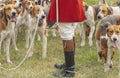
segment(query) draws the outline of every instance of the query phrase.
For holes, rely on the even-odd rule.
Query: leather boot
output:
[[[56,67],[54,68],[61,69],[65,67],[65,64],[60,64],[58,63],[53,66]]]
[[[75,44],[73,39],[71,40],[69,40],[63,41],[64,49],[65,62],[65,66],[61,72],[55,74],[56,77],[73,77],[75,74],[75,70],[74,72],[75,66],[74,58]]]
[[[70,66],[72,67],[66,67],[60,72],[55,74],[55,77],[74,77],[75,73],[74,68],[75,70],[75,66]]]

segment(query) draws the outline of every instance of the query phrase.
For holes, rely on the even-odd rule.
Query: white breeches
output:
[[[73,39],[74,35],[74,32],[77,25],[77,23],[60,23],[59,26],[59,30],[60,36],[62,40],[69,40]]]

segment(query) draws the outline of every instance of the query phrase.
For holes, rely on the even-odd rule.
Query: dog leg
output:
[[[93,40],[92,40],[95,29],[94,21],[93,20],[90,24],[90,33],[88,38],[89,40],[89,46],[91,47],[93,44]]]
[[[25,41],[26,39],[26,43],[25,47],[28,48],[29,47],[29,43],[30,35],[30,31],[28,30],[25,31],[26,35],[24,36],[26,36]]]
[[[2,43],[0,39],[0,41],[0,51],[1,51],[1,49]],[[1,53],[1,52],[0,52],[0,53]]]
[[[40,35],[37,33],[37,40],[40,41],[41,39]]]
[[[42,57],[45,58],[46,57],[47,49],[47,36],[45,34],[45,30],[41,32],[42,44]]]
[[[100,52],[101,51],[100,44],[100,40],[96,40],[96,45],[97,49],[98,61],[100,61],[99,51]]]
[[[10,59],[10,51],[9,53],[10,49],[10,38],[8,38],[7,40],[6,38],[5,45],[6,50],[5,48],[6,52],[7,62],[10,64],[12,64],[12,61]]]
[[[111,65],[112,52],[113,52],[112,48],[111,47],[111,42],[109,38],[107,42],[108,47],[107,58],[107,62],[106,62],[104,71],[106,72],[110,69]]]
[[[82,23],[82,34],[81,32],[82,37],[80,38],[82,38],[81,45],[82,47],[85,46],[85,39],[86,35],[85,32],[86,30],[84,25]]]
[[[52,29],[52,36],[55,37],[56,37],[56,30],[54,29]]]
[[[29,44],[31,45],[31,49],[29,54],[28,57],[32,57],[33,54],[34,42],[33,40],[33,45]],[[28,36],[30,36],[30,44],[32,41],[33,37],[33,33],[32,33]]]
[[[81,38],[82,30],[81,32],[81,27],[79,26],[83,25],[81,23],[77,25],[77,30]]]
[[[12,40],[15,50],[18,51],[17,44],[16,46],[16,41],[15,32],[12,32]]]
[[[120,78],[120,47],[119,50],[119,56],[118,67],[119,72],[118,77]]]
[[[0,38],[0,50],[1,52],[2,42],[2,35]]]
[[[120,47],[118,45],[117,49],[118,47],[119,55],[119,62],[118,69],[119,71],[118,78],[120,78]]]

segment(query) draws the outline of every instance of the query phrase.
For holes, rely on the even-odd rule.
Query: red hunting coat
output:
[[[82,0],[58,0],[58,8],[59,6],[58,10],[59,14],[58,12],[59,18],[59,22],[80,22],[85,20],[86,18],[85,13],[83,7]],[[52,1],[48,15],[48,20],[55,22],[56,22],[56,0],[52,0]]]

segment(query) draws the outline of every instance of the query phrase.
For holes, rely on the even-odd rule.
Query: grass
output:
[[[41,41],[39,41],[35,40],[35,43],[34,54],[31,58],[27,58],[26,60],[17,70],[11,71],[0,70],[0,78],[56,78],[52,75],[56,72],[59,72],[60,70],[54,68],[54,64],[57,63],[63,63],[64,61],[62,45],[62,42],[58,34],[57,33],[57,37],[52,37],[50,34],[48,38],[48,43],[47,56],[46,58],[42,58],[42,54],[41,50],[42,48],[41,43],[42,45]],[[97,61],[97,56],[96,47],[95,43],[94,43],[93,47],[89,47],[87,43],[85,47],[80,47],[81,38],[80,38],[78,34],[76,36],[76,52],[75,56],[76,68],[76,76],[73,78],[118,78],[118,66],[117,68],[118,62],[118,51],[116,51],[113,61],[114,65],[112,69],[108,72],[105,73],[104,70],[104,63],[103,65],[104,60],[103,60],[100,62]],[[1,50],[0,61],[5,68],[8,68],[15,67],[23,58],[27,49],[25,49],[24,44],[25,46],[25,41],[23,40],[21,36],[24,36],[21,34],[19,38],[18,36],[18,43],[17,45],[19,49],[19,51],[15,51],[12,45],[10,50],[11,54],[11,58],[13,62],[13,64],[12,65],[8,65],[6,62],[5,55],[6,54],[2,51]],[[96,0],[85,0],[90,4],[95,4],[96,2]],[[95,42],[95,40],[93,41]]]
[[[31,58],[27,58],[26,60],[17,70],[11,71],[0,70],[0,78],[56,78],[52,75],[56,72],[59,72],[60,70],[55,69],[54,66],[55,63],[63,63],[64,61],[62,46],[62,42],[57,33],[57,37],[54,38],[49,35],[48,40],[48,47],[47,58],[42,58],[41,46],[41,42],[36,40],[35,41],[35,47],[34,54]],[[76,74],[75,78],[117,78],[118,74],[118,68],[116,66],[118,65],[117,60],[118,62],[118,52],[115,53],[114,61],[114,65],[112,69],[109,72],[105,73],[104,72],[104,66],[103,64],[104,60],[103,60],[100,62],[97,61],[97,54],[95,44],[95,42],[93,47],[89,47],[88,44],[83,48],[84,47],[80,47],[80,43],[81,39],[80,39],[79,35],[76,35],[76,52],[75,56],[76,66]],[[7,68],[15,67],[23,58],[27,49],[23,48],[25,41],[20,38],[18,40],[18,46],[20,50],[19,51],[15,51],[12,46],[11,49],[11,58],[14,64],[12,65],[8,65],[6,62],[5,57],[5,53],[2,52],[0,56],[1,57],[0,62],[1,60],[2,66],[3,66]]]

